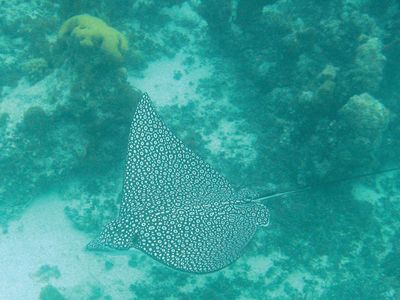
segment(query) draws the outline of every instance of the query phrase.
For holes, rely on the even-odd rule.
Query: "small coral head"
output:
[[[58,35],[59,39],[67,39],[78,42],[81,47],[98,49],[115,61],[121,61],[128,49],[128,43],[126,37],[120,32],[114,28],[108,25],[101,19],[86,14],[84,15],[79,15],[72,17],[65,21],[61,27]]]

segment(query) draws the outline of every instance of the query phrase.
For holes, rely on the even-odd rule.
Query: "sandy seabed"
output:
[[[74,229],[71,223],[64,214],[65,203],[55,194],[40,197],[29,207],[20,220],[11,223],[8,233],[0,235],[0,252],[2,257],[0,279],[0,294],[2,300],[36,299],[40,293],[41,288],[50,283],[56,287],[67,297],[77,295],[85,299],[85,293],[90,293],[90,287],[101,287],[104,293],[119,299],[126,299],[130,296],[129,285],[140,278],[140,272],[128,266],[129,257],[125,255],[108,257],[104,255],[86,251],[85,246],[91,238]],[[61,277],[47,280],[42,279],[36,275],[42,265],[56,266],[60,272]],[[105,261],[112,261],[114,266],[110,271],[105,270]]]

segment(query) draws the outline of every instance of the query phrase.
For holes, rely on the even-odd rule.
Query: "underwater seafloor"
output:
[[[396,171],[344,181],[338,180],[400,166],[400,0],[354,0],[330,1],[308,0],[206,0],[30,1],[2,1],[0,16],[0,300],[41,299],[400,299],[400,172]],[[85,246],[118,212],[118,196],[121,190],[130,122],[142,91],[149,94],[163,119],[178,137],[222,174],[238,189],[246,187],[261,195],[316,185],[307,191],[265,201],[270,210],[270,226],[258,231],[241,258],[221,271],[198,275],[171,270],[138,251],[120,255],[100,254],[86,251]]]

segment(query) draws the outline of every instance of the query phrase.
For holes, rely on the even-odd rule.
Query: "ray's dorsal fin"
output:
[[[165,125],[156,112],[147,94],[144,94],[135,112],[132,123],[128,146],[128,153],[121,206],[119,216],[104,228],[99,237],[89,244],[88,248],[94,250],[106,248],[122,249],[137,248],[165,265],[180,270],[195,273],[204,273],[216,271],[227,266],[239,257],[259,226],[267,226],[269,221],[268,209],[263,204],[247,200],[237,194],[227,180],[182,143]]]

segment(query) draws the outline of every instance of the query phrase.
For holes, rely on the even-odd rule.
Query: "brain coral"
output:
[[[367,93],[362,93],[364,94],[352,96],[349,100],[338,112],[339,116],[347,125],[350,128],[360,136],[367,137],[371,139],[376,139],[384,131],[388,124],[390,112],[387,108],[376,99]]]
[[[117,61],[121,61],[128,48],[128,42],[124,35],[115,29],[107,25],[105,22],[98,18],[86,14],[84,15],[79,15],[69,18],[61,27],[59,34],[59,38],[62,39],[70,38],[76,40],[83,47],[98,48],[106,54]]]

